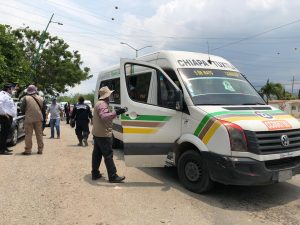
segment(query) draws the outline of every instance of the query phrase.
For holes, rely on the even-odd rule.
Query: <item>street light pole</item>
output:
[[[127,43],[124,42],[120,42],[120,44],[122,44],[126,45],[134,50],[135,50],[136,54],[136,59],[138,56],[138,51],[139,51],[143,49],[149,47],[153,47],[149,45],[150,46],[145,46],[141,48],[137,49]]]
[[[55,13],[53,13],[45,29],[42,33],[40,37],[39,45],[34,58],[33,62],[33,66],[34,70],[36,70],[38,62],[38,58],[39,58],[40,51],[43,47],[45,36],[48,28],[51,22],[52,23],[57,23],[59,25],[63,25],[62,23],[58,22],[52,21],[54,14]]]

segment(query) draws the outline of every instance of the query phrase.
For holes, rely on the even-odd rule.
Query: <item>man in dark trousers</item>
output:
[[[112,140],[112,124],[113,119],[117,117],[117,115],[123,114],[127,110],[124,108],[118,108],[115,112],[111,112],[109,108],[109,97],[113,91],[112,91],[106,86],[99,89],[99,93],[100,97],[98,102],[94,106],[93,128],[92,132],[94,137],[94,147],[92,155],[92,179],[95,180],[101,178],[102,176],[99,169],[103,155],[108,175],[109,182],[114,183],[118,183],[122,182],[125,178],[124,176],[118,176],[115,164],[113,159]]]
[[[70,104],[68,101],[64,106],[64,110],[66,118],[66,124],[69,124],[70,118]]]
[[[11,155],[10,151],[13,151],[7,148],[7,140],[10,130],[13,119],[17,114],[17,108],[12,98],[11,97],[13,85],[11,84],[8,84],[4,85],[3,89],[0,93],[0,122],[1,126],[0,137],[0,154],[3,155]]]
[[[83,146],[83,144],[86,146],[88,146],[88,142],[87,142],[90,131],[89,130],[89,119],[92,119],[93,118],[90,107],[86,104],[84,104],[84,99],[81,95],[78,99],[78,103],[74,106],[72,113],[71,118],[75,120],[76,124],[75,132],[79,141],[78,146]]]

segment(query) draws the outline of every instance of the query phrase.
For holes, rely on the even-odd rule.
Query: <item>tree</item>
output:
[[[34,31],[28,28],[18,29],[13,32],[18,39],[19,44],[22,46],[28,61],[30,61],[33,69],[30,78],[30,82],[35,84],[38,88],[46,94],[54,95],[54,94],[66,92],[68,87],[72,87],[87,79],[92,78],[89,74],[90,69],[87,67],[82,68],[83,63],[80,55],[78,51],[73,51],[69,50],[69,45],[61,39],[57,37],[51,37],[47,32],[42,35],[40,31]],[[40,50],[39,57],[35,59],[37,55],[37,49],[41,42],[44,48]]]
[[[93,106],[94,104],[94,96],[95,92],[91,92],[93,93],[84,94],[76,93],[75,95],[69,96],[62,96],[58,97],[58,101],[61,102],[69,102],[73,104],[77,103],[78,101],[78,97],[81,96],[86,100],[90,100]]]
[[[30,79],[29,75],[31,72],[31,63],[27,59],[22,47],[13,33],[11,27],[7,25],[0,25],[0,84],[7,83],[7,82],[14,83],[18,83],[23,86],[27,84]]]
[[[269,79],[266,84],[260,89],[260,92],[266,96],[268,100],[277,99],[285,100],[294,99],[295,97],[290,93],[286,91],[282,84],[278,83],[269,82]]]

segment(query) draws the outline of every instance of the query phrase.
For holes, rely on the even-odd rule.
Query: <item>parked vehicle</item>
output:
[[[18,139],[24,136],[25,136],[25,132],[24,125],[25,115],[22,114],[20,110],[20,102],[15,102],[15,103],[17,107],[17,116],[14,118],[13,119],[12,125],[10,130],[7,142],[10,146],[13,146],[17,144]]]
[[[91,111],[93,107],[91,101],[89,100],[84,100],[84,104],[88,105],[90,107]]]
[[[139,167],[162,167],[171,165],[177,167],[179,179],[186,188],[194,192],[201,193],[210,189],[214,182],[237,185],[263,185],[285,181],[300,173],[300,122],[290,115],[278,109],[268,105],[265,102],[239,70],[224,58],[200,53],[173,51],[161,51],[141,57],[137,60],[121,59],[120,64],[100,73],[97,82],[96,89],[107,86],[114,91],[110,99],[110,105],[115,108],[120,107],[128,107],[128,112],[114,120],[113,129],[113,137],[114,146],[124,143],[125,165]],[[99,97],[96,90],[95,100]]]

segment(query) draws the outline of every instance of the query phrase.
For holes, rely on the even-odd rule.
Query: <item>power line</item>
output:
[[[300,22],[300,18],[299,20],[293,21],[289,23],[281,25],[282,26],[275,27],[271,29],[267,30],[263,32],[258,33],[254,35],[244,38],[234,42],[229,43],[225,45],[212,49],[212,50],[216,50],[230,46],[241,42],[244,41],[260,36],[273,31],[279,29],[280,29],[287,26]]]

